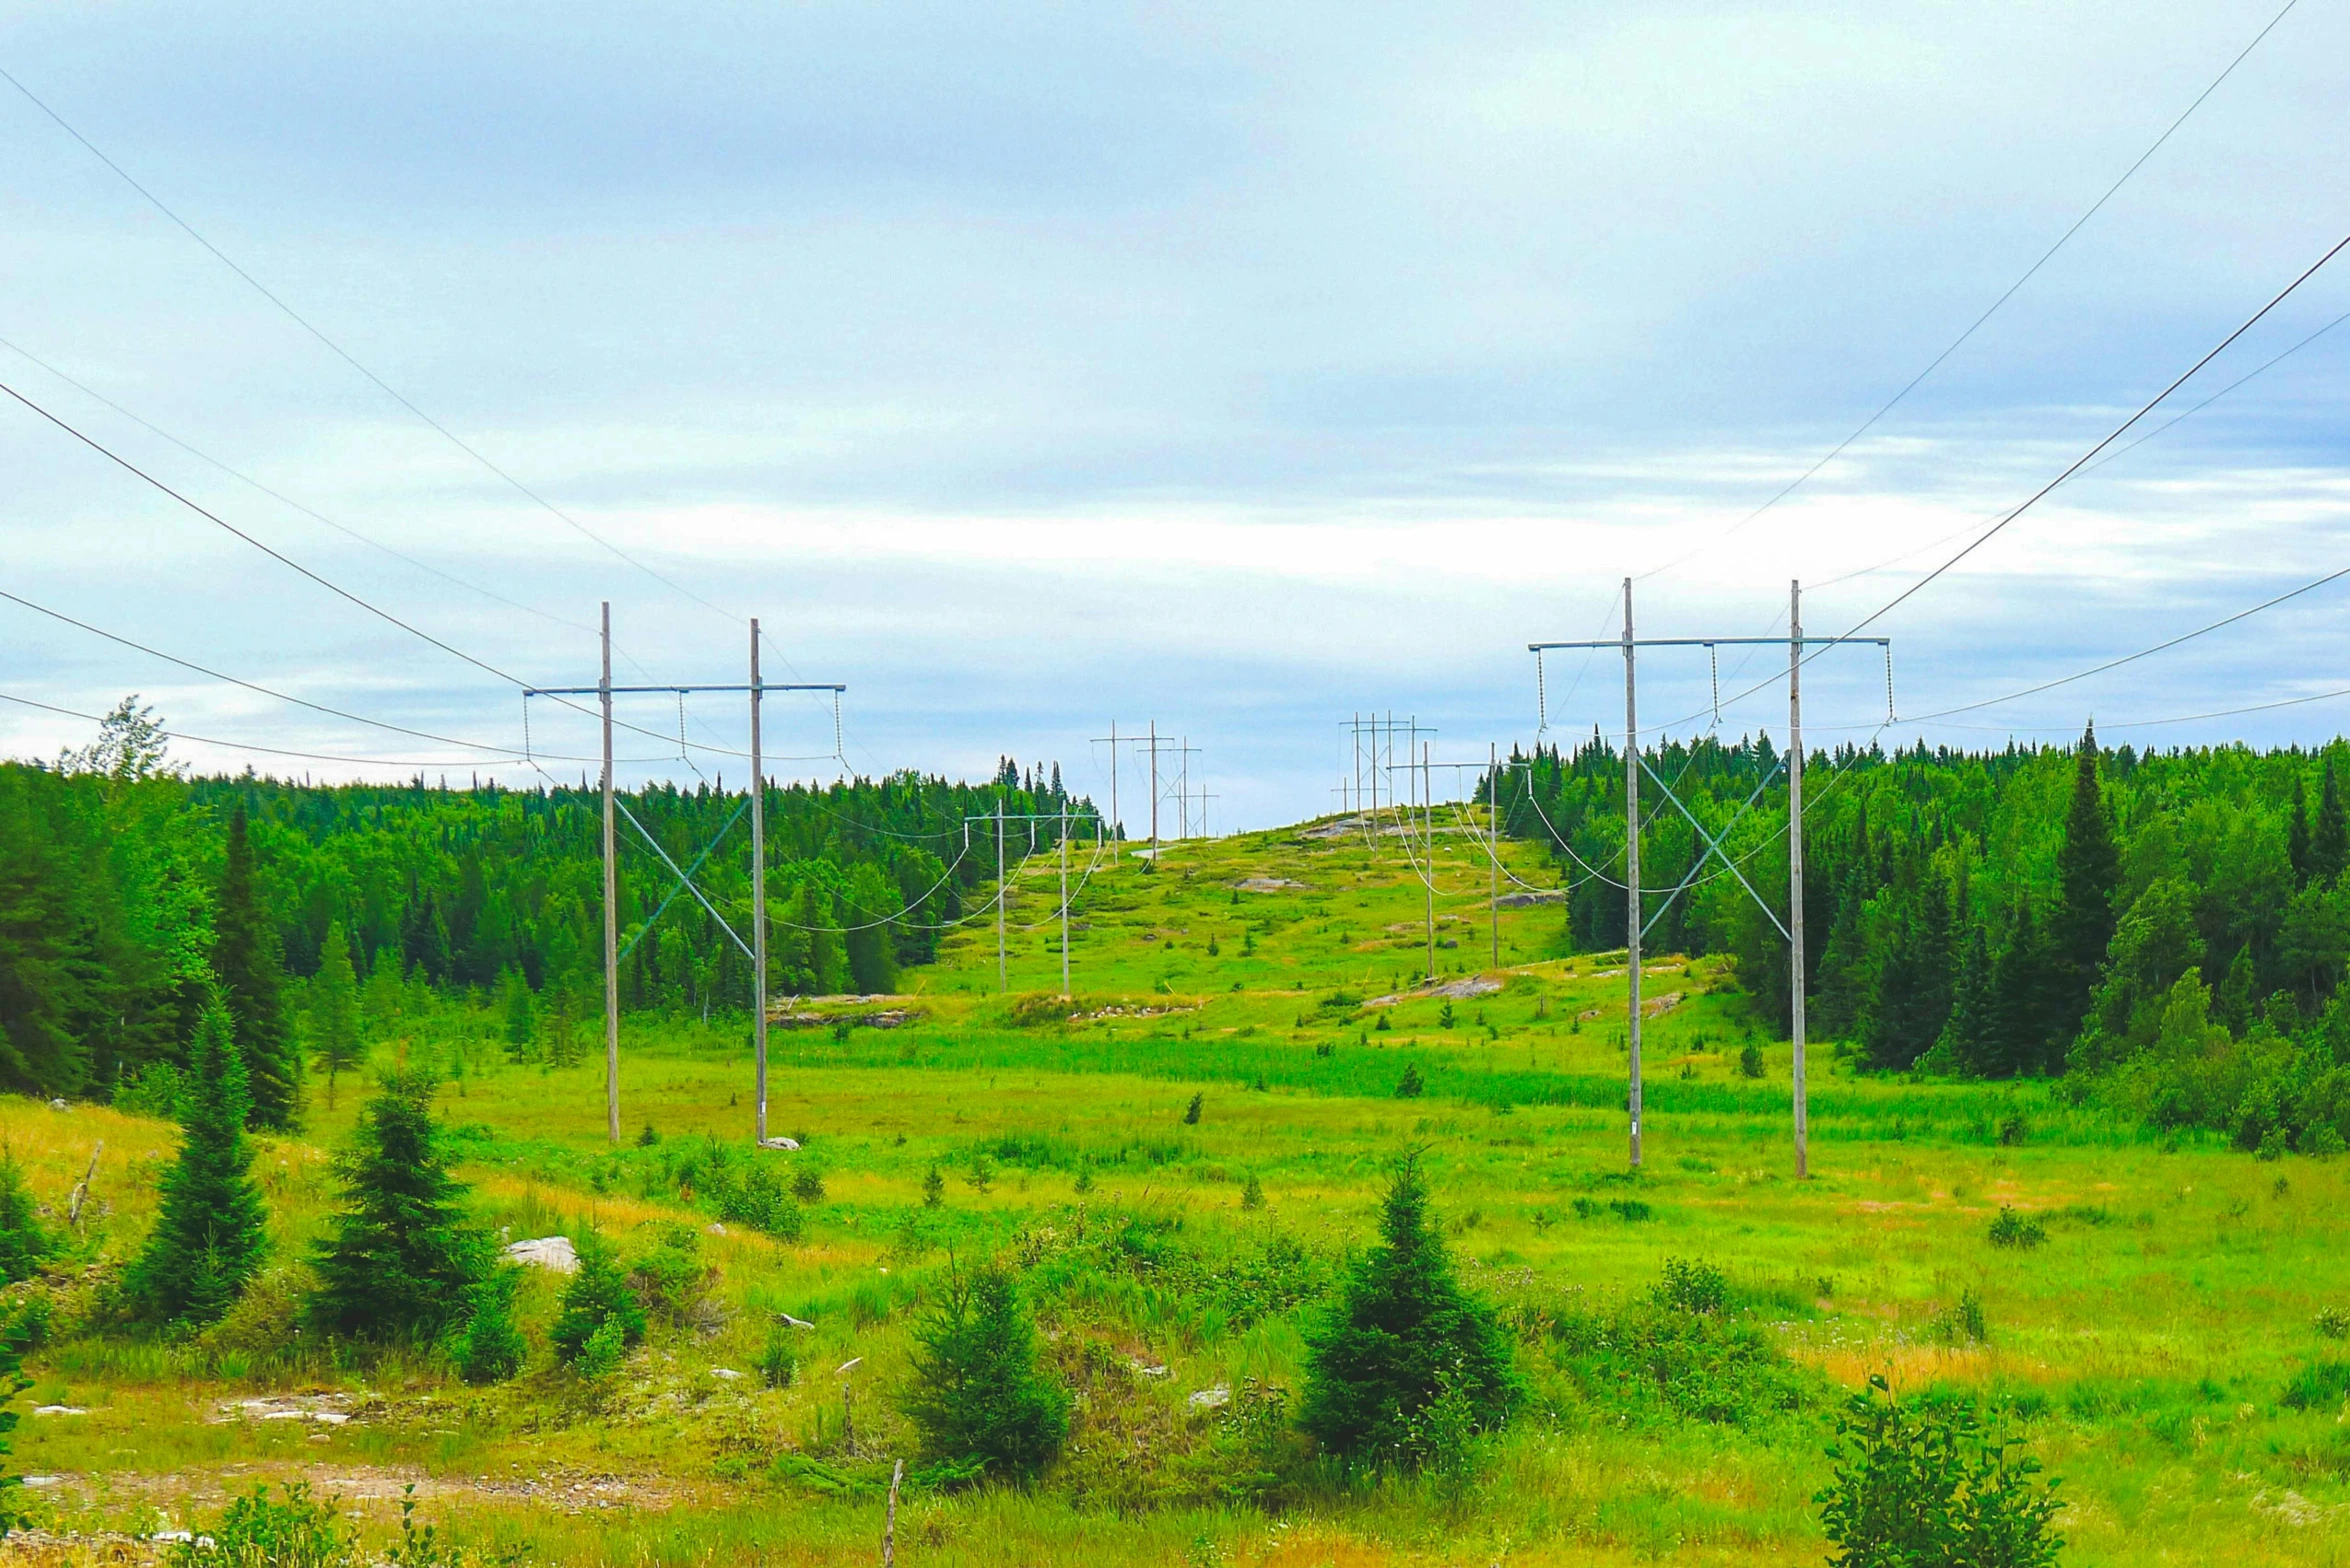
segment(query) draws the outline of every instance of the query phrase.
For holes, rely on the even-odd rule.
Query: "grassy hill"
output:
[[[45,1531],[85,1541],[198,1522],[258,1478],[307,1478],[388,1530],[404,1485],[459,1538],[558,1562],[878,1561],[883,1487],[911,1435],[894,1408],[916,1305],[953,1259],[1000,1253],[1021,1265],[1058,1373],[1080,1397],[1070,1453],[1032,1494],[915,1489],[898,1520],[902,1563],[1817,1563],[1825,1554],[1812,1507],[1834,1408],[1865,1376],[1982,1399],[2063,1478],[2070,1562],[2341,1562],[2350,1486],[2341,1252],[2342,1165],[2153,1137],[2031,1085],[1931,1085],[1861,1077],[1816,1053],[1811,1181],[1791,1178],[1786,1047],[1757,1034],[1720,959],[1648,964],[1646,1169],[1625,1169],[1623,958],[1566,956],[1555,902],[1503,910],[1495,954],[1483,842],[1440,831],[1429,898],[1403,839],[1325,825],[1071,859],[1070,995],[1061,1001],[1057,861],[1032,857],[1013,879],[1001,987],[992,917],[954,929],[903,997],[788,1002],[773,1038],[772,1125],[805,1149],[753,1155],[746,1021],[625,1020],[622,1151],[606,1149],[601,1068],[510,1061],[487,1008],[421,1003],[377,1050],[446,1072],[442,1099],[484,1222],[512,1240],[599,1228],[632,1257],[690,1249],[706,1270],[609,1386],[556,1370],[544,1343],[558,1281],[534,1270],[520,1297],[535,1356],[517,1382],[475,1390],[429,1354],[372,1358],[306,1340],[291,1320],[301,1263],[335,1196],[329,1154],[348,1134],[359,1087],[312,1099],[304,1135],[262,1146],[278,1268],[218,1330],[186,1344],[74,1331],[77,1315],[148,1229],[171,1126],[113,1110],[0,1101],[0,1133],[53,1210],[104,1142],[84,1233],[41,1282],[57,1332],[29,1361],[36,1385],[16,1447]],[[1406,1147],[1422,1154],[1465,1277],[1505,1311],[1528,1395],[1465,1495],[1424,1480],[1308,1487],[1264,1502],[1236,1498],[1227,1413],[1254,1388],[1297,1388],[1305,1322],[1370,1224],[1387,1165]],[[779,1240],[726,1217],[751,1160],[809,1182],[797,1241]],[[1696,1325],[1647,1308],[1670,1259],[1720,1270],[1725,1310]],[[797,1380],[770,1390],[754,1370],[787,1312]],[[2038,1243],[1995,1247],[1990,1227],[2012,1205]],[[1516,844],[1504,892],[1555,876]],[[1442,989],[1422,986],[1432,902]]]

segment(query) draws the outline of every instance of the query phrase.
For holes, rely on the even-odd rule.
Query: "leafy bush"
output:
[[[822,1201],[827,1194],[821,1173],[811,1166],[803,1165],[794,1172],[790,1185],[791,1194],[799,1203],[811,1205]]]
[[[118,1080],[111,1102],[114,1108],[131,1114],[176,1121],[180,1119],[182,1098],[186,1090],[186,1077],[176,1065],[168,1061],[157,1060],[135,1069],[126,1067]]]
[[[2320,1309],[2313,1319],[2313,1328],[2324,1337],[2338,1340],[2350,1335],[2350,1312],[2338,1306],[2330,1306]]]
[[[345,1568],[360,1561],[354,1532],[343,1520],[339,1497],[314,1501],[307,1483],[295,1482],[281,1486],[282,1497],[272,1500],[266,1485],[257,1484],[252,1492],[232,1499],[218,1520],[168,1548],[163,1560],[172,1568]]]
[[[1764,1076],[1765,1070],[1763,1055],[1758,1044],[1750,1039],[1743,1045],[1739,1057],[1739,1070],[1742,1076],[1749,1079],[1759,1079]]]
[[[1971,1407],[1913,1410],[1894,1399],[1883,1377],[1871,1376],[1869,1391],[1853,1396],[1839,1420],[1831,1484],[1815,1496],[1836,1568],[2046,1568],[2056,1562],[2063,1540],[2050,1526],[2060,1507],[2053,1484],[2035,1481],[2041,1466],[2012,1441],[1986,1434]]]
[[[572,1372],[584,1381],[597,1382],[614,1375],[624,1363],[628,1343],[623,1320],[616,1315],[605,1318],[584,1341],[569,1362]]]
[[[1818,1375],[1796,1365],[1751,1316],[1731,1310],[1727,1280],[1711,1265],[1673,1261],[1647,1298],[1604,1311],[1561,1311],[1551,1321],[1550,1336],[1559,1360],[1585,1398],[1625,1415],[1706,1421],[1748,1427],[1776,1414],[1806,1409],[1818,1401],[1826,1385]]]
[[[2011,1206],[2003,1205],[1988,1230],[1988,1238],[1993,1246],[2009,1249],[2023,1250],[2039,1246],[2047,1240],[2046,1227],[2038,1220],[2020,1213]]]
[[[38,1325],[30,1306],[9,1314],[0,1324],[0,1459],[13,1449],[12,1435],[20,1420],[19,1412],[7,1407],[33,1383],[22,1371],[22,1357],[31,1344]],[[0,1476],[0,1539],[26,1522],[26,1516],[17,1501],[21,1496],[21,1476]]]
[[[591,1341],[608,1328],[612,1331],[599,1355],[608,1351],[615,1365],[620,1354],[643,1339],[648,1322],[610,1248],[600,1235],[589,1231],[577,1247],[579,1267],[565,1285],[550,1338],[562,1363],[576,1367],[586,1354]]]
[[[1629,1199],[1597,1200],[1579,1195],[1572,1200],[1571,1206],[1578,1218],[1588,1220],[1610,1213],[1626,1223],[1639,1223],[1649,1221],[1653,1216],[1652,1207],[1643,1200]]]
[[[1427,1190],[1415,1152],[1398,1161],[1382,1208],[1380,1243],[1355,1264],[1332,1311],[1308,1336],[1307,1382],[1301,1402],[1300,1425],[1330,1453],[1416,1468],[1434,1456],[1425,1419],[1430,1406],[1450,1389],[1467,1401],[1471,1424],[1480,1431],[1501,1425],[1517,1392],[1508,1349],[1490,1308],[1456,1283],[1439,1228],[1429,1223]]]
[[[200,1335],[199,1344],[212,1355],[242,1356],[258,1362],[272,1361],[300,1348],[305,1304],[305,1282],[297,1270],[277,1266],[260,1273],[218,1321]]]
[[[1032,1479],[1059,1454],[1069,1431],[1069,1398],[1037,1365],[1034,1329],[1012,1274],[993,1263],[971,1272],[951,1268],[943,1291],[914,1329],[913,1377],[901,1400],[902,1408],[918,1432],[925,1458],[936,1464],[978,1464],[989,1478],[1017,1481]]]
[[[1970,1287],[1962,1287],[1955,1302],[1937,1317],[1934,1324],[1935,1336],[1945,1343],[1959,1345],[1984,1343],[1988,1338],[1987,1319],[1979,1293]]]
[[[1423,1078],[1415,1064],[1408,1062],[1393,1092],[1395,1098],[1415,1098],[1422,1095],[1425,1087]]]
[[[1654,1298],[1660,1306],[1685,1312],[1700,1314],[1721,1312],[1727,1304],[1728,1284],[1725,1274],[1716,1266],[1706,1261],[1669,1258],[1663,1264],[1661,1280],[1653,1290]]]
[[[1245,1210],[1257,1210],[1262,1208],[1265,1200],[1262,1185],[1257,1175],[1251,1171],[1244,1184],[1241,1197],[1241,1207]]]
[[[1195,1092],[1188,1103],[1182,1119],[1186,1125],[1197,1125],[1201,1120],[1204,1102],[1204,1094]]]

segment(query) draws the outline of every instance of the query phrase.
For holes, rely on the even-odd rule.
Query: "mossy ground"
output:
[[[1556,905],[1506,911],[1493,965],[1482,850],[1464,833],[1437,836],[1439,971],[1501,980],[1492,995],[1361,1005],[1414,984],[1426,962],[1424,895],[1396,840],[1289,832],[1171,846],[1159,863],[1076,854],[1070,1006],[1058,1004],[1057,863],[1030,859],[1008,917],[1009,996],[998,994],[994,924],[975,920],[909,980],[912,1019],[888,1030],[854,1024],[881,1004],[821,1003],[830,1026],[776,1031],[770,1120],[807,1149],[763,1158],[823,1176],[796,1245],[713,1220],[693,1152],[748,1141],[751,1086],[745,1021],[626,1020],[622,1151],[606,1149],[600,1061],[563,1069],[507,1061],[493,1012],[447,1004],[399,1022],[395,1051],[455,1074],[441,1100],[486,1224],[518,1238],[596,1226],[641,1252],[665,1219],[697,1225],[717,1308],[656,1334],[608,1388],[589,1388],[547,1363],[555,1281],[534,1274],[518,1300],[536,1358],[515,1384],[471,1390],[433,1353],[364,1357],[293,1331],[294,1275],[274,1278],[230,1324],[191,1344],[61,1335],[30,1359],[36,1402],[87,1411],[25,1418],[16,1451],[51,1531],[128,1531],[190,1521],[257,1479],[307,1477],[385,1527],[407,1482],[460,1535],[562,1562],[877,1561],[881,1480],[912,1439],[889,1400],[906,1367],[910,1305],[949,1256],[1006,1248],[1030,1265],[1055,1365],[1083,1396],[1070,1458],[1035,1492],[914,1492],[900,1513],[899,1560],[911,1563],[1817,1563],[1813,1507],[1833,1397],[1871,1373],[1986,1398],[2063,1479],[2075,1563],[2350,1560],[2350,1434],[2337,1384],[2305,1370],[2350,1354],[2313,1325],[2323,1308],[2350,1306],[2343,1162],[2257,1161],[2210,1143],[2163,1144],[2037,1087],[1866,1080],[1815,1053],[1812,1180],[1791,1177],[1786,1048],[1765,1040],[1762,1079],[1738,1068],[1753,1028],[1719,960],[1652,960],[1647,992],[1680,998],[1647,1024],[1647,1166],[1625,1171],[1622,959],[1564,956]],[[1466,1497],[1417,1481],[1308,1486],[1277,1509],[1230,1501],[1214,1472],[1214,1418],[1188,1396],[1253,1377],[1296,1387],[1307,1294],[1367,1235],[1387,1161],[1420,1146],[1465,1274],[1510,1313],[1530,1395]],[[1709,1259],[1818,1398],[1728,1422],[1692,1419],[1580,1378],[1546,1324],[1644,1297],[1668,1257]],[[170,1127],[99,1108],[5,1100],[0,1130],[53,1210],[105,1141],[87,1229],[47,1283],[61,1327],[145,1233]],[[260,1145],[280,1264],[297,1267],[334,1197],[330,1161],[360,1094],[347,1078],[332,1109],[314,1082],[304,1134]],[[764,1390],[754,1371],[777,1311],[800,1317],[795,1385]],[[348,1422],[233,1412],[237,1399],[347,1394]],[[2002,1203],[2040,1215],[2049,1239],[2028,1250],[1994,1249],[1986,1231]],[[1980,1297],[1988,1339],[1949,1328],[1965,1291]],[[1507,860],[1530,883],[1556,880],[1522,845]],[[1425,1092],[1394,1097],[1408,1063]]]

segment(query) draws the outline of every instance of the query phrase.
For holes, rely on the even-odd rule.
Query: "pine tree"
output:
[[[510,1056],[519,1061],[528,1061],[534,1053],[537,1029],[534,999],[526,978],[518,967],[508,966],[502,978],[502,1006],[505,1042]]]
[[[913,1379],[903,1399],[903,1409],[918,1431],[926,1457],[949,1464],[978,1463],[989,1478],[1019,1481],[1033,1478],[1060,1452],[1068,1433],[1070,1401],[1066,1393],[1038,1366],[1034,1328],[1010,1271],[992,1264],[971,1273],[951,1271],[944,1293],[914,1331]]]
[[[361,1030],[358,985],[343,924],[338,921],[330,925],[322,950],[320,967],[310,991],[311,1032],[317,1056],[326,1069],[328,1104],[333,1107],[337,1074],[356,1067],[362,1059]]]
[[[578,1267],[565,1286],[550,1337],[560,1359],[567,1366],[577,1364],[600,1332],[623,1349],[641,1342],[647,1329],[646,1313],[629,1288],[627,1278],[607,1243],[592,1230],[583,1237],[577,1248]]]
[[[229,825],[225,868],[218,888],[214,922],[215,942],[213,959],[248,1083],[250,1125],[258,1129],[286,1129],[294,1125],[298,1109],[299,1056],[283,1003],[281,970],[273,930],[261,907],[246,812],[240,805]]]
[[[1978,924],[1970,926],[1953,991],[1950,1012],[1937,1045],[1937,1053],[1955,1070],[1971,1076],[1993,1076],[1996,1060],[1992,998],[1992,962],[1984,929]]]
[[[0,1283],[14,1283],[30,1278],[44,1258],[54,1249],[55,1241],[41,1221],[36,1205],[26,1185],[21,1167],[6,1146],[0,1146]]]
[[[834,902],[825,889],[812,880],[804,884],[792,907],[792,922],[807,938],[807,983],[810,995],[839,994],[847,978]]]
[[[2324,766],[2319,807],[2310,838],[2309,859],[2311,880],[2329,882],[2339,877],[2350,864],[2350,821],[2346,821],[2344,804],[2332,757],[2329,753]]]
[[[2057,861],[2058,895],[2048,934],[2054,1011],[2049,1020],[2052,1038],[2068,1043],[2087,1012],[2092,991],[2111,940],[2116,919],[2114,900],[2120,877],[2119,858],[2101,793],[2093,725],[2085,734],[2078,750],[2075,783]]]
[[[1309,1335],[1307,1373],[1299,1414],[1300,1426],[1333,1455],[1417,1464],[1423,1416],[1448,1393],[1466,1400],[1475,1425],[1489,1429],[1503,1422],[1515,1392],[1508,1347],[1490,1308],[1458,1285],[1440,1233],[1430,1222],[1427,1191],[1415,1152],[1399,1161],[1382,1207],[1381,1243],[1355,1264],[1330,1315]]]
[[[362,1112],[355,1144],[338,1162],[346,1203],[314,1257],[319,1284],[308,1305],[308,1317],[322,1329],[376,1339],[430,1340],[465,1315],[491,1262],[488,1239],[463,1219],[464,1185],[451,1176],[430,1108],[433,1080],[419,1073],[390,1073]]]
[[[125,1296],[150,1323],[202,1327],[223,1315],[258,1270],[268,1248],[260,1193],[249,1175],[252,1152],[244,1131],[249,1108],[245,1070],[225,1008],[216,1000],[204,1007],[192,1045],[180,1105],[184,1140],[177,1161],[163,1178],[156,1226],[125,1280]]]
[[[2303,775],[2297,769],[2293,776],[2287,823],[2288,857],[2297,885],[2306,885],[2311,876],[2311,840]]]
[[[2039,1071],[2046,1058],[2050,1033],[2042,1011],[2050,988],[2048,955],[2029,903],[2020,905],[2005,941],[2001,944],[1991,969],[1988,1042],[1981,1069],[1987,1076],[2010,1077]]]
[[[459,1373],[471,1384],[499,1383],[518,1374],[527,1358],[528,1345],[513,1318],[512,1304],[521,1271],[507,1264],[492,1269],[473,1289],[470,1315],[455,1350]]]
[[[860,864],[852,876],[850,895],[844,906],[845,944],[852,985],[862,994],[887,994],[897,987],[897,964],[890,926],[880,923],[902,913],[902,900],[893,883],[873,863]]]

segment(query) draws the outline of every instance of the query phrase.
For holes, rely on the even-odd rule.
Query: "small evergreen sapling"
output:
[[[362,1112],[355,1146],[338,1161],[347,1204],[315,1255],[319,1286],[310,1303],[309,1316],[322,1329],[377,1339],[433,1339],[471,1314],[475,1290],[491,1266],[489,1239],[464,1220],[461,1204],[467,1189],[450,1174],[429,1104],[434,1082],[420,1073],[390,1073]]]
[[[0,1146],[0,1283],[14,1283],[30,1278],[47,1255],[54,1249],[54,1239],[41,1222],[21,1169],[12,1152]]]
[[[520,1276],[519,1269],[502,1265],[489,1272],[474,1288],[470,1315],[457,1341],[455,1358],[460,1372],[467,1382],[479,1385],[505,1381],[520,1372],[528,1356],[527,1343],[513,1316],[513,1300]]]
[[[244,1130],[248,1109],[244,1063],[233,1040],[228,1015],[216,999],[204,1007],[192,1044],[180,1104],[184,1140],[177,1161],[163,1178],[158,1219],[142,1252],[125,1279],[125,1297],[141,1317],[160,1326],[203,1327],[220,1319],[258,1270],[268,1250],[262,1199],[250,1176],[251,1152]]]
[[[17,1411],[6,1407],[32,1385],[32,1379],[22,1371],[22,1357],[32,1339],[32,1308],[27,1306],[11,1312],[0,1326],[0,1460],[4,1460],[12,1448],[12,1434],[20,1419]],[[29,1521],[21,1505],[23,1478],[20,1474],[0,1473],[0,1539]]]
[[[1037,1364],[1034,1328],[1012,1274],[997,1264],[969,1273],[951,1269],[944,1293],[915,1328],[914,1377],[901,1406],[918,1431],[926,1458],[950,1468],[976,1464],[989,1479],[1024,1481],[1034,1477],[1059,1454],[1069,1432],[1069,1397]]]
[[[599,1333],[605,1337],[593,1354],[616,1356],[643,1339],[648,1321],[611,1249],[601,1236],[592,1231],[583,1237],[577,1249],[579,1267],[565,1286],[550,1337],[561,1361],[579,1371]],[[596,1375],[590,1368],[583,1375]]]
[[[1415,1153],[1399,1160],[1382,1208],[1381,1243],[1355,1264],[1331,1313],[1309,1335],[1307,1378],[1300,1404],[1300,1426],[1326,1450],[1343,1458],[1398,1462],[1412,1469],[1431,1459],[1429,1412],[1446,1394],[1464,1404],[1474,1430],[1491,1430],[1504,1422],[1516,1390],[1507,1345],[1490,1308],[1458,1285],[1439,1230],[1430,1221],[1427,1190]]]
[[[334,1106],[338,1073],[356,1068],[363,1059],[359,988],[343,924],[339,921],[331,924],[321,951],[320,970],[311,985],[309,1010],[312,1042],[318,1059],[327,1072],[327,1104]]]

